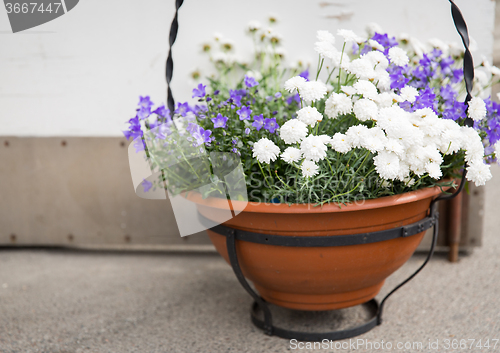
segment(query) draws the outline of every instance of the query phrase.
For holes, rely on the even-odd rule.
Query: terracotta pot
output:
[[[329,247],[289,247],[260,244],[237,240],[236,245],[239,262],[244,276],[252,282],[259,293],[266,301],[287,308],[302,310],[330,310],[349,307],[369,301],[377,295],[387,277],[404,264],[411,256],[421,241],[425,232],[413,236],[360,245]],[[259,233],[287,236],[308,236],[345,235],[389,229],[413,223],[424,218],[428,213],[431,200],[442,192],[439,187],[423,189],[399,195],[370,200],[357,204],[349,204],[340,208],[334,204],[316,207],[305,204],[260,204],[233,202],[234,209],[244,209],[240,214],[223,224],[234,228]],[[198,195],[192,195],[190,199],[196,202],[200,213],[207,218],[217,221],[227,201],[220,199],[203,199]],[[225,237],[208,230],[208,235],[218,251],[229,264]]]

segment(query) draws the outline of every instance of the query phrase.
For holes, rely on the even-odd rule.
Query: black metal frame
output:
[[[433,254],[436,245],[438,232],[438,213],[436,209],[437,201],[453,199],[463,190],[465,184],[467,163],[465,164],[460,185],[455,193],[447,195],[443,194],[431,202],[429,215],[422,220],[409,225],[382,231],[342,236],[305,237],[295,236],[279,236],[249,232],[235,229],[222,225],[214,226],[211,230],[226,237],[226,242],[230,263],[239,282],[252,297],[254,301],[251,308],[251,319],[253,324],[264,331],[268,335],[274,335],[288,339],[296,339],[300,341],[320,341],[324,339],[337,340],[351,338],[367,332],[382,323],[382,316],[384,305],[389,297],[412,279],[426,266]],[[273,325],[272,315],[267,302],[254,291],[244,277],[239,263],[236,248],[236,240],[279,246],[306,247],[344,246],[372,243],[402,237],[412,236],[428,229],[434,227],[431,247],[425,261],[414,273],[385,296],[380,303],[373,299],[364,304],[372,313],[372,317],[365,323],[353,328],[338,331],[319,333],[302,332],[283,329]],[[467,27],[463,15],[453,0],[449,0],[454,23],[465,47],[464,60],[464,79],[466,87],[467,96],[464,103],[468,106],[470,100],[474,75],[473,61],[469,46],[469,39]],[[173,72],[172,47],[176,39],[178,30],[178,11],[184,0],[176,0],[176,12],[170,29],[169,42],[169,50],[166,68],[166,78],[168,87],[167,96],[168,108],[173,116],[175,107],[170,84]],[[473,121],[468,116],[463,123],[468,126],[473,126]],[[264,321],[258,318],[259,309],[264,313]],[[210,224],[200,215],[200,221]]]

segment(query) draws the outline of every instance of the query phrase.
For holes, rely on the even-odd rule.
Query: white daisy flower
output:
[[[296,76],[291,78],[285,82],[284,87],[288,92],[292,93],[296,90],[300,91],[305,83],[307,82],[306,79],[300,76]]]
[[[475,97],[471,99],[469,103],[468,114],[474,121],[480,121],[485,118],[487,112],[485,103],[482,99],[478,97]]]
[[[257,21],[250,21],[247,26],[248,31],[252,33],[257,31],[261,29],[262,27],[261,23]]]
[[[407,55],[406,51],[398,47],[393,47],[389,49],[389,57],[392,63],[393,63],[398,66],[403,66],[409,63],[409,59]]]
[[[362,95],[364,98],[368,98],[372,100],[375,100],[378,95],[378,92],[376,86],[371,82],[367,80],[361,80],[360,78],[360,80],[353,85],[353,86],[356,90],[358,94]]]
[[[302,176],[305,177],[311,177],[319,173],[318,172],[319,167],[312,161],[308,160],[304,160],[301,166]]]
[[[361,145],[361,141],[367,137],[369,133],[367,127],[363,125],[354,125],[356,126],[351,126],[347,131],[345,135],[346,135],[350,142],[352,147],[360,147]]]
[[[297,111],[297,116],[298,120],[309,126],[314,127],[316,123],[317,122],[322,121],[323,116],[315,107],[311,107],[307,106]]]
[[[302,99],[306,102],[310,103],[321,99],[326,95],[327,91],[327,87],[323,82],[319,81],[309,81],[305,82],[299,90],[299,94]]]
[[[348,71],[353,74],[355,74],[358,78],[367,80],[371,78],[375,75],[375,71],[372,64],[370,60],[363,56],[363,57],[353,60],[350,64],[347,70]]]
[[[362,121],[373,120],[377,120],[378,116],[378,108],[376,103],[371,100],[364,98],[355,101],[353,110],[355,115],[358,120]]]
[[[317,162],[325,158],[326,154],[327,146],[323,142],[321,136],[310,135],[303,139],[300,145],[300,149],[305,159],[310,160]]]
[[[292,144],[297,143],[301,141],[306,137],[308,132],[307,125],[303,122],[298,119],[291,119],[284,123],[280,128],[280,136],[283,141],[287,144]]]
[[[345,153],[349,152],[352,148],[350,141],[350,139],[345,135],[339,132],[337,132],[331,139],[330,144],[336,152]]]
[[[335,38],[333,34],[326,30],[319,30],[318,29],[316,38],[317,36],[318,41],[323,42],[327,42],[333,44],[331,45],[335,44]]]
[[[301,152],[298,148],[293,147],[289,147],[285,149],[285,150],[281,155],[281,159],[287,163],[291,164],[294,163],[298,162],[302,157],[302,153]]]
[[[357,92],[355,88],[351,86],[341,86],[341,91],[345,93],[346,95],[351,96],[355,94]],[[500,96],[500,93],[499,94]]]
[[[360,44],[365,41],[364,40],[364,39],[354,33],[353,31],[344,29],[339,29],[336,34],[342,37],[343,37],[345,42],[354,42]]]
[[[376,41],[372,39],[369,39],[368,43],[371,47],[380,51],[384,51],[384,47],[381,44]]]
[[[466,179],[474,182],[476,186],[480,186],[485,184],[489,180],[493,177],[490,170],[490,166],[486,164],[481,161],[477,161],[479,162],[471,163],[467,171]]]
[[[380,177],[387,180],[393,180],[397,178],[400,173],[400,160],[398,156],[394,153],[386,151],[380,151],[373,159],[376,170]]]
[[[334,119],[339,115],[343,115],[348,114],[352,112],[352,100],[343,93],[336,94],[334,91],[325,103],[325,113],[329,118]]]
[[[415,102],[417,96],[419,95],[417,89],[411,86],[407,86],[409,85],[405,86],[401,89],[401,91],[400,96],[403,101],[407,101],[411,103]]]
[[[442,172],[439,163],[427,163],[425,166],[425,168],[430,177],[434,179],[440,179],[442,176]]]
[[[382,52],[378,51],[371,51],[364,55],[364,59],[365,58],[371,61],[372,65],[377,67],[377,69],[381,69],[385,70],[388,67],[389,63],[388,59],[386,57]]]
[[[337,56],[339,55],[339,51],[329,42],[325,41],[315,42],[314,50],[321,55],[322,58],[327,59],[332,59],[332,60]]]
[[[269,164],[271,160],[275,161],[277,157],[280,153],[279,147],[275,145],[272,141],[266,138],[263,138],[253,144],[253,157],[257,159],[259,162]]]

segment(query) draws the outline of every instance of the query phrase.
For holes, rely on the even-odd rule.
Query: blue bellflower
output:
[[[264,126],[264,119],[262,114],[259,115],[255,116],[254,117],[254,123],[253,121],[252,126],[256,128],[257,132],[258,131]]]
[[[193,93],[192,98],[198,97],[201,98],[205,97],[206,93],[205,88],[207,87],[200,83],[197,88],[195,88],[193,89]]]

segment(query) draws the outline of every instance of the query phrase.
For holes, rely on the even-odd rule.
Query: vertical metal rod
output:
[[[449,211],[449,223],[448,240],[450,249],[449,250],[449,262],[458,262],[458,256],[462,222],[461,221],[462,215],[462,211],[463,193],[460,193],[454,198],[448,202]]]

